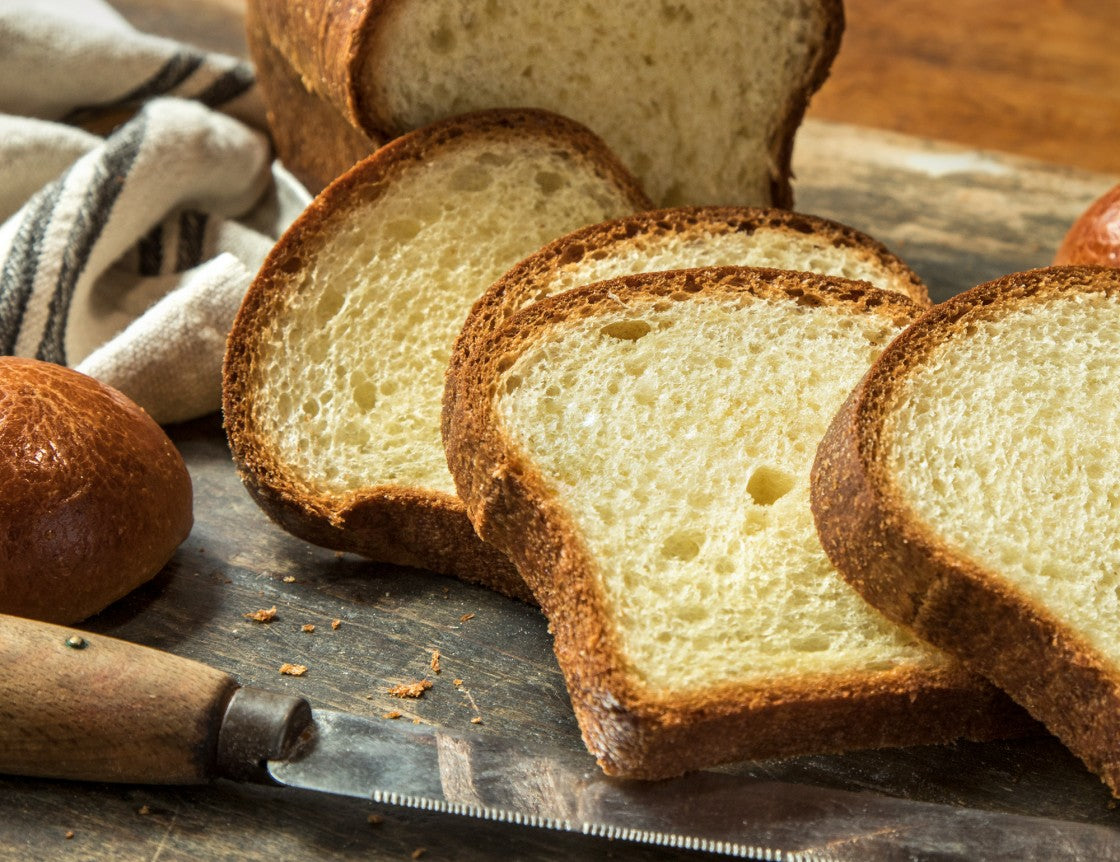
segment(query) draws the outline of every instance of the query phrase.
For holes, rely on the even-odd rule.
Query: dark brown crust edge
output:
[[[865,598],[888,616],[930,642],[955,655],[1000,686],[1039,719],[1095,772],[1120,795],[1120,673],[1047,609],[1025,597],[1003,578],[942,544],[932,526],[920,520],[902,498],[881,460],[883,423],[892,406],[897,386],[939,345],[965,328],[970,320],[994,318],[1036,300],[1093,290],[1120,297],[1120,271],[1103,268],[1055,267],[1010,275],[972,289],[935,308],[894,341],[851,395],[820,444],[811,479],[812,507],[822,544],[837,569]]]
[[[983,739],[1025,729],[1024,716],[998,691],[954,664],[933,673],[901,668],[867,677],[810,679],[782,686],[716,686],[700,691],[656,696],[647,691],[619,665],[616,637],[591,571],[594,564],[560,503],[550,495],[540,474],[505,436],[491,406],[499,377],[540,332],[558,321],[619,309],[619,300],[635,307],[715,295],[793,298],[802,303],[827,304],[885,315],[904,325],[922,310],[904,297],[855,282],[781,271],[728,267],[629,276],[573,290],[536,303],[514,317],[499,333],[485,333],[462,367],[465,396],[445,405],[448,460],[459,491],[478,534],[510,555],[550,619],[557,657],[587,746],[607,773],[639,778],[660,778],[726,761],[949,741],[960,737]]]
[[[515,135],[565,143],[617,187],[639,209],[650,204],[633,179],[596,136],[577,123],[548,112],[526,109],[484,111],[452,118],[398,138],[352,168],[323,191],[296,220],[269,254],[243,301],[228,339],[223,374],[224,422],[233,457],[246,488],[264,511],[286,530],[313,543],[366,556],[370,559],[446,573],[527,601],[532,598],[509,559],[477,538],[460,501],[449,494],[398,486],[372,486],[343,497],[319,491],[290,472],[255,429],[252,380],[257,336],[273,317],[283,314],[287,295],[298,288],[301,268],[329,233],[334,222],[356,205],[368,205],[382,193],[381,189],[435,152],[469,138]]]

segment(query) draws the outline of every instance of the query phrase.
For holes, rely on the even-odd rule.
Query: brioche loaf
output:
[[[483,333],[497,329],[515,312],[545,297],[586,284],[635,273],[725,265],[764,267],[804,271],[866,281],[876,287],[904,294],[923,306],[930,305],[927,289],[915,272],[877,241],[853,229],[822,218],[776,209],[732,207],[683,207],[642,212],[583,228],[555,240],[520,262],[486,290],[470,312],[457,342],[464,346],[453,351],[446,398],[455,398],[459,360],[466,355],[467,345],[483,338]]]
[[[604,138],[659,205],[696,204],[791,205],[790,160],[794,136],[811,95],[823,83],[838,49],[844,22],[842,0],[698,0],[653,4],[636,0],[566,3],[520,0],[418,2],[414,0],[312,0],[297,4],[249,0],[250,27],[260,34],[250,45],[267,45],[291,67],[274,83],[268,71],[276,63],[254,50],[254,58],[261,57],[261,81],[283,160],[300,173],[323,168],[312,160],[333,147],[338,129],[310,128],[286,81],[294,81],[332,106],[333,114],[372,139],[382,141],[456,113],[494,107],[531,106],[555,111],[580,121]],[[350,165],[339,163],[320,177],[325,183]],[[285,150],[284,143],[295,138],[303,145]]]
[[[812,505],[823,546],[840,572],[876,607],[923,638],[959,656],[1018,700],[1104,779],[1114,793],[1120,793],[1120,448],[1117,444],[1120,407],[1120,270],[1071,266],[1014,274],[969,290],[934,309],[894,342],[845,404],[822,443],[813,472]]]
[[[63,624],[77,622],[97,612],[154,576],[190,532],[193,518],[191,482],[181,456],[159,426],[142,409],[115,390],[71,369],[30,359],[0,357],[0,525],[0,612]]]
[[[440,404],[448,354],[472,302],[508,267],[542,244],[577,227],[650,205],[628,174],[594,135],[571,121],[542,111],[488,111],[443,122],[397,139],[351,170],[314,200],[272,251],[245,297],[228,341],[223,392],[226,430],[245,484],[267,513],[293,533],[315,543],[383,561],[453,574],[528,599],[528,594],[509,561],[477,539],[454,492],[440,440]]]
[[[802,273],[728,267],[635,275],[578,288],[531,305],[473,346],[462,368],[466,392],[450,406],[448,461],[478,534],[510,555],[548,616],[557,655],[587,746],[608,773],[653,779],[724,761],[985,736],[1005,727],[1013,710],[1000,693],[875,612],[834,574],[814,534],[808,499],[808,466],[829,418],[883,347],[922,310],[910,299],[860,283]]]

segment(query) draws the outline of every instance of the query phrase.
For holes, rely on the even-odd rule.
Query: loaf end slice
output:
[[[559,15],[555,4],[536,0],[417,2],[410,0],[310,0],[297,5],[251,0],[266,36],[306,84],[369,137],[386,139],[460,112],[499,107],[534,106],[575,118],[603,137],[659,205],[698,204],[791,205],[790,163],[794,137],[810,98],[826,78],[839,46],[844,24],[842,0],[690,0],[652,5],[638,0],[568,3]],[[297,128],[304,122],[294,101],[271,106],[279,128]],[[280,153],[289,162],[305,153]]]
[[[558,659],[588,748],[610,774],[652,779],[731,760],[989,737],[1022,725],[1023,718],[997,690],[875,612],[833,572],[816,538],[809,509],[808,476],[814,450],[830,418],[873,359],[922,309],[909,299],[856,282],[802,273],[729,267],[633,275],[579,288],[533,304],[473,346],[462,369],[468,395],[447,406],[452,473],[478,533],[511,556],[549,618]]]
[[[1016,274],[976,287],[938,306],[895,341],[848,400],[822,442],[812,476],[812,507],[824,548],[842,575],[872,604],[931,643],[954,654],[1004,689],[1069,746],[1115,793],[1120,792],[1120,659],[1116,620],[1120,618],[1120,450],[1115,442],[1120,416],[1120,270],[1082,267],[1057,267]]]
[[[440,123],[395,140],[345,174],[315,199],[274,248],[245,297],[228,341],[223,388],[225,423],[235,462],[250,493],[280,525],[311,542],[382,561],[452,574],[525,598],[530,597],[507,559],[477,539],[454,492],[440,441],[440,405],[447,357],[472,301],[509,266],[542,244],[577,227],[648,206],[648,200],[601,141],[578,124],[542,111],[488,111]]]

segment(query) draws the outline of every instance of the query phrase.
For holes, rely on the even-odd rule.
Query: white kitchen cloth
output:
[[[220,371],[226,336],[249,282],[278,236],[311,199],[304,188],[271,158],[259,96],[248,64],[138,32],[100,0],[3,0],[0,4],[0,220],[0,352],[71,365],[123,391],[163,424],[210,413],[220,406]],[[135,115],[103,138],[87,130],[102,117],[136,109]]]

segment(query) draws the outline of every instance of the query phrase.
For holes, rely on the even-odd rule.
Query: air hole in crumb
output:
[[[624,320],[606,325],[600,330],[604,335],[623,340],[636,341],[651,332],[651,327],[647,322],[640,320]]]
[[[831,642],[829,638],[822,634],[815,634],[798,637],[792,640],[790,645],[793,650],[804,652],[821,652],[826,651],[831,647]]]
[[[535,176],[535,181],[540,191],[546,194],[550,194],[555,192],[564,186],[564,180],[562,176],[555,172],[542,170],[537,172]]]
[[[794,480],[792,476],[778,469],[766,466],[762,466],[756,469],[749,478],[747,485],[747,491],[755,503],[759,505],[771,505],[784,496],[791,490],[794,484]]]
[[[667,537],[661,548],[661,555],[666,558],[688,561],[696,557],[700,549],[699,543],[690,534],[683,532],[678,532]]]

